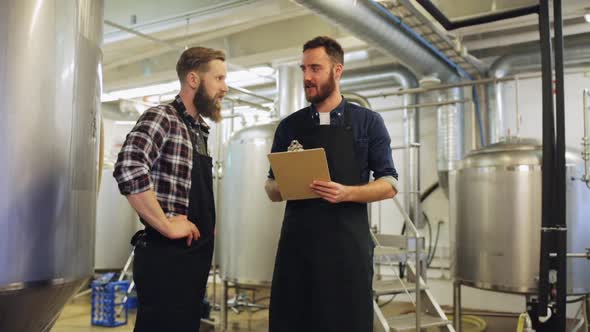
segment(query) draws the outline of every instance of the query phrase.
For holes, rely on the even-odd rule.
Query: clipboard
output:
[[[308,187],[315,180],[330,181],[330,177],[325,150],[321,147],[316,149],[302,150],[274,153],[268,154],[268,158],[281,194],[282,198],[286,200],[298,200],[316,198],[320,197]]]

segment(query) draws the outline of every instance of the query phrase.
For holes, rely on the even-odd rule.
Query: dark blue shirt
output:
[[[340,105],[330,112],[330,126],[343,127],[344,123],[343,115],[345,102],[350,113],[351,124],[361,167],[362,181],[369,182],[369,172],[373,171],[374,180],[386,176],[393,176],[397,181],[398,175],[394,166],[390,144],[390,137],[380,114],[352,103],[348,103],[343,99]],[[312,106],[300,110],[284,118],[279,124],[275,133],[271,153],[287,151],[289,145],[296,136],[294,132],[308,121],[320,126],[319,114],[312,103]],[[274,175],[271,168],[268,177],[274,179]]]

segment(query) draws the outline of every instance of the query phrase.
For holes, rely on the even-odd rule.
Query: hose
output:
[[[517,332],[526,332],[531,331],[532,325],[530,318],[527,313],[521,313],[519,317],[517,325]]]
[[[433,241],[432,232],[432,226],[430,221],[428,217],[423,213],[424,220],[425,220],[428,227],[428,235],[429,239],[427,255],[427,268],[430,264],[430,259],[432,252],[432,239]]]
[[[393,301],[396,296],[395,294],[391,296],[391,298],[383,303],[378,303],[379,308],[381,308],[387,305]]]
[[[435,190],[439,188],[440,185],[439,182],[435,182],[435,183],[428,187],[420,196],[420,202],[424,202]]]
[[[579,297],[571,300],[567,300],[566,303],[569,304],[580,302],[585,300],[586,299],[586,295],[583,295]]]
[[[427,268],[430,266],[435,256],[436,251],[438,243],[442,221],[439,221],[437,225],[437,230],[435,243],[433,248],[432,241],[432,226],[428,217],[424,212],[422,212],[424,220],[428,226],[429,234],[429,244],[426,262],[427,264]],[[440,187],[440,182],[435,182],[426,189],[420,196],[420,203],[424,202],[430,195]],[[399,264],[399,269],[400,275],[404,276],[404,272],[405,266],[401,261]],[[401,235],[404,235],[406,230],[406,225],[407,224],[403,223]]]
[[[423,203],[433,192],[437,190],[440,186],[439,182],[435,182],[426,189],[420,196],[420,203]],[[404,235],[406,228],[405,222],[402,227],[401,234]]]
[[[466,332],[485,332],[487,328],[487,322],[482,318],[477,316],[471,315],[462,315],[461,322],[462,330]],[[453,320],[453,314],[447,314],[447,318],[450,320]]]
[[[437,230],[436,237],[435,241],[430,258],[429,257],[427,264],[429,268],[435,256],[438,245],[441,225],[445,222],[441,221],[440,219],[437,225]]]

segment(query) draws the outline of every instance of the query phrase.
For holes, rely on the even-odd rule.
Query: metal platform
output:
[[[392,280],[375,280],[373,283],[373,291],[375,296],[392,295],[399,294],[407,292],[415,292],[415,283],[410,282],[402,281],[398,279]],[[427,285],[423,283],[421,285],[421,289],[427,289]]]
[[[402,315],[391,317],[386,319],[390,327],[390,331],[394,332],[411,331],[415,331],[416,325],[416,313],[411,313],[409,314]],[[442,327],[452,323],[448,320],[425,313],[421,315],[421,328]]]

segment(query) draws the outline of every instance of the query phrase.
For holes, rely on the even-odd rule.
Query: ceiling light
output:
[[[590,23],[590,9],[588,9],[587,11],[586,9],[586,14],[584,16],[584,20],[585,18],[586,22]]]
[[[244,86],[262,84],[272,82],[274,81],[274,77],[262,76],[258,75],[251,71],[247,70],[239,70],[237,71],[233,71],[227,73],[226,83],[234,87],[242,87]]]
[[[367,60],[369,57],[368,51],[366,50],[356,50],[358,51],[353,51],[345,53],[343,59],[344,57],[344,63]]]
[[[177,93],[169,93],[171,94],[167,94],[159,95],[149,96],[146,98],[145,99],[146,101],[152,103],[159,104],[163,102],[172,101],[176,97]]]
[[[240,82],[252,80],[257,78],[257,75],[249,71],[243,70],[238,70],[240,71],[236,71],[228,72],[227,74],[226,83],[230,84]]]
[[[148,96],[159,95],[179,91],[180,89],[180,85],[179,81],[174,81],[165,83],[158,84],[135,88],[113,91],[106,93],[101,94],[101,102],[105,102],[112,101],[120,99],[129,99]]]
[[[272,67],[268,66],[259,66],[251,68],[248,70],[258,76],[270,76],[274,74],[276,72],[275,71]]]
[[[124,121],[120,120],[122,121],[115,121],[115,125],[127,126],[131,125],[135,125],[137,121]]]

